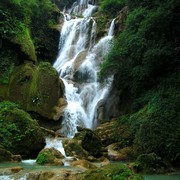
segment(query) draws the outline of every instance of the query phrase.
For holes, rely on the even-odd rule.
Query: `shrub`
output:
[[[108,15],[115,16],[118,12],[119,11],[125,6],[125,0],[103,0],[102,3],[101,1],[100,10],[108,14]]]

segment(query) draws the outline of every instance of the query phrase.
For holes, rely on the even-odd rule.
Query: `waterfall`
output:
[[[60,151],[63,156],[66,157],[65,151],[62,144],[62,140],[57,138],[46,138],[46,144],[45,148],[49,148],[53,147],[59,151]]]
[[[115,22],[116,18],[114,19],[112,20],[114,21],[112,21],[109,29],[108,36],[113,36],[114,32]]]
[[[113,78],[108,78],[105,84],[103,84],[98,81],[98,77],[99,67],[104,56],[105,56],[109,49],[110,42],[113,38],[114,24],[115,20],[112,21],[109,31],[108,35],[99,40],[99,42],[95,45],[96,31],[96,22],[91,16],[97,6],[95,6],[88,4],[88,0],[80,0],[75,2],[70,10],[64,12],[64,23],[60,34],[59,53],[54,65],[63,81],[65,85],[65,95],[68,103],[64,113],[64,117],[62,123],[61,133],[67,136],[73,136],[77,130],[77,126],[87,127],[92,129],[96,127],[97,123],[97,110],[99,105],[108,94]],[[81,16],[80,18],[71,18],[71,14]]]

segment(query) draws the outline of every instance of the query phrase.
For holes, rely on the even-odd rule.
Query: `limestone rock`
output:
[[[10,78],[8,92],[8,97],[7,97],[10,101],[17,102],[27,111],[37,113],[44,117],[51,119],[58,120],[63,115],[63,111],[66,105],[66,101],[64,97],[64,85],[57,72],[49,63],[43,62],[38,65],[34,65],[31,63],[27,63],[17,67],[13,72]]]
[[[125,147],[121,149],[118,148],[118,143],[115,143],[108,146],[108,154],[109,158],[113,161],[128,161],[133,159],[134,157],[134,153],[135,155],[133,148],[131,147]]]
[[[98,135],[102,142],[104,146],[108,146],[109,145],[117,142],[121,144],[121,148],[126,147],[132,144],[133,138],[133,137],[129,129],[129,126],[125,124],[119,123],[118,122],[118,121],[114,119],[108,122],[102,124],[98,126],[96,130],[95,131],[97,135]]]
[[[81,167],[88,169],[93,169],[98,168],[90,162],[86,160],[78,160],[73,162],[72,161],[71,166],[76,167],[78,167],[83,168]]]
[[[85,150],[89,152],[89,154],[95,157],[100,157],[102,152],[102,143],[100,139],[96,134],[96,133],[91,130],[86,128],[82,128],[78,127],[77,130],[78,128],[78,133],[76,133],[74,139],[82,141],[81,142],[82,146]]]
[[[65,151],[68,156],[73,156],[80,159],[84,159],[94,161],[101,156],[102,156],[102,145],[101,141],[98,137],[93,131],[89,129],[83,128],[78,127],[78,133],[76,133],[73,139],[69,139],[64,141],[63,143]]]

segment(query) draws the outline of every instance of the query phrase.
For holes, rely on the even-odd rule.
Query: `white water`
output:
[[[65,85],[65,94],[68,104],[65,110],[64,114],[64,118],[62,124],[61,133],[67,136],[73,136],[77,130],[77,126],[87,127],[92,129],[96,127],[97,123],[97,111],[98,105],[108,94],[113,78],[108,78],[106,84],[102,84],[98,82],[98,78],[99,66],[109,49],[110,43],[113,37],[114,26],[115,18],[112,22],[107,36],[103,37],[97,44],[95,44],[96,32],[96,24],[95,20],[90,15],[95,11],[96,7],[88,4],[88,0],[81,0],[78,5],[77,1],[69,11],[65,11],[77,16],[83,16],[83,18],[71,18],[70,14],[64,14],[64,23],[61,31],[60,40],[60,48],[59,53],[57,59],[54,64],[54,66],[58,71],[60,76],[63,80]]]
[[[114,32],[115,24],[116,17],[115,19],[112,20],[114,21],[112,21],[109,29],[108,36],[113,36]]]
[[[59,151],[60,151],[63,156],[66,157],[66,155],[62,144],[62,140],[61,140],[57,138],[46,138],[46,144],[45,148],[52,148],[53,147]]]

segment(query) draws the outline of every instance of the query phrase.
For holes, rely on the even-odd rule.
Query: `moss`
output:
[[[113,164],[105,166],[104,166],[100,168],[93,170],[88,170],[83,173],[80,174],[75,176],[77,179],[82,180],[86,179],[87,180],[105,180],[110,179],[117,180],[115,179],[127,180],[125,179],[134,180],[142,180],[144,179],[140,176],[135,174],[129,169],[124,165],[122,164]]]
[[[101,139],[104,146],[107,146],[113,143],[114,143],[118,142],[119,146],[119,149],[129,146],[130,146],[133,144],[134,136],[129,124],[128,123],[127,119],[129,119],[125,116],[121,116],[119,119],[110,121],[110,122],[105,123],[99,126],[95,132],[97,133],[97,134]]]
[[[29,114],[19,108],[19,106],[13,103],[7,102],[1,102],[0,105],[0,135],[0,140],[2,144],[5,148],[6,149],[10,151],[14,154],[20,154],[24,157],[30,156],[28,157],[30,157],[35,155],[44,145],[44,135],[36,121],[31,118]]]
[[[75,140],[79,141],[80,139],[82,147],[91,155],[95,157],[100,157],[102,152],[101,153],[102,147],[102,143],[98,136],[97,137],[96,133],[89,129],[83,128],[85,129],[83,129],[79,127],[78,128],[78,133],[75,134],[74,139]]]
[[[21,46],[21,50],[26,54],[28,55],[30,60],[36,61],[37,59],[35,51],[34,43],[33,43],[29,30],[30,29],[23,24],[24,23],[19,23],[17,27],[17,32],[15,36],[12,41],[15,43],[19,44]]]
[[[71,139],[73,140],[69,140],[63,141],[63,145],[67,156],[75,156],[80,159],[84,158],[85,159],[88,157],[89,153],[84,149],[82,147],[81,142],[80,144],[77,140]]]
[[[107,34],[109,26],[109,21],[107,15],[103,13],[98,11],[98,12],[93,15],[96,17],[97,29],[97,40],[98,40],[104,36],[106,34]]]
[[[36,112],[45,117],[52,118],[53,118],[54,112],[54,108],[58,103],[58,99],[64,96],[64,88],[63,84],[59,78],[57,71],[48,63],[43,63],[43,62],[36,66],[31,63],[27,63],[17,67],[15,69],[12,73],[10,79],[9,84],[9,88],[8,92],[7,97],[11,101],[20,103],[25,110],[30,111]]]
[[[19,45],[19,52],[21,51],[22,54],[26,55],[27,59],[34,61],[38,59],[44,60],[52,62],[55,58],[57,54],[59,39],[59,31],[53,29],[51,28],[59,23],[58,18],[60,14],[58,9],[56,5],[52,1],[48,0],[44,0],[40,1],[36,0],[30,1],[23,0],[19,1],[6,0],[1,2],[0,17],[1,15],[1,24],[4,24],[0,28],[0,33],[3,39],[7,40],[15,44]]]
[[[54,148],[46,148],[42,150],[41,150],[37,157],[36,161],[37,163],[42,165],[47,164],[54,164],[56,163],[56,159],[60,159],[64,158],[62,154],[57,150]]]

